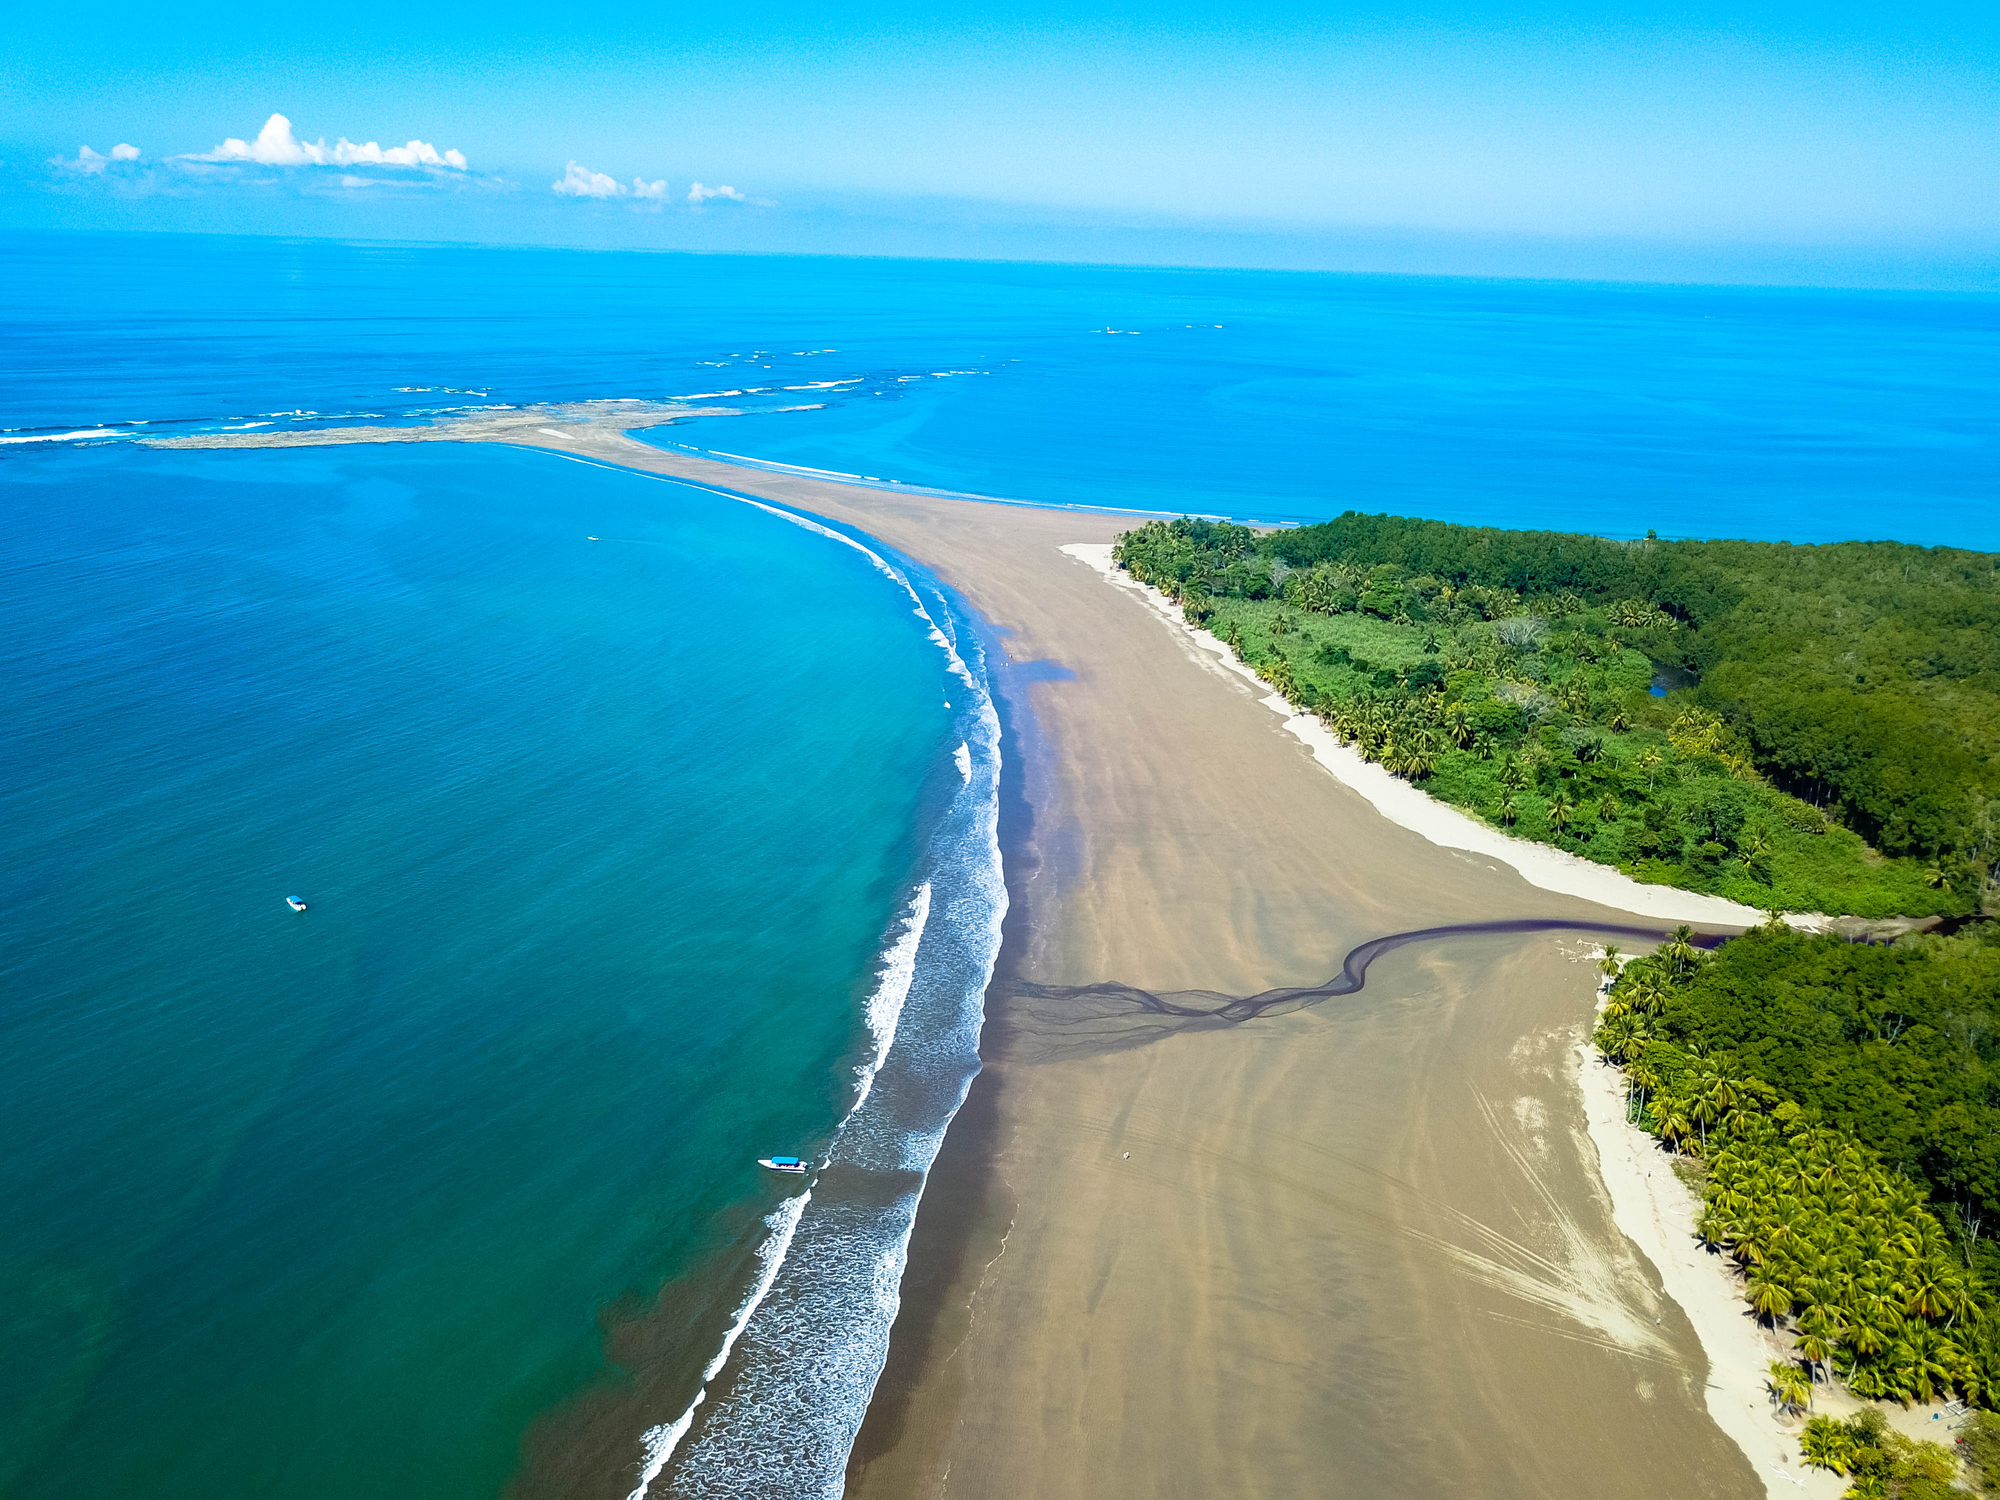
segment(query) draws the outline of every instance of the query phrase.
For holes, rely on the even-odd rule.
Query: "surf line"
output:
[[[756,1251],[760,1266],[757,1278],[738,1309],[718,1351],[703,1370],[698,1390],[688,1406],[674,1421],[648,1429],[641,1437],[642,1457],[639,1482],[626,1500],[646,1500],[650,1486],[662,1473],[706,1399],[710,1385],[725,1366],[733,1349],[775,1284],[812,1194],[812,1188],[784,1202],[764,1220],[770,1232]],[[884,952],[876,986],[865,1007],[865,1018],[874,1043],[871,1058],[856,1067],[857,1097],[834,1131],[826,1153],[829,1162],[843,1134],[868,1099],[875,1079],[894,1042],[897,1026],[915,976],[916,953],[929,920],[932,885],[927,881],[919,884],[899,924],[900,930]]]
[[[645,1500],[650,1486],[664,1469],[677,1445],[691,1426],[698,1408],[705,1402],[709,1386],[724,1367],[734,1347],[774,1284],[813,1191],[808,1190],[786,1201],[764,1220],[773,1232],[758,1246],[759,1275],[741,1305],[716,1354],[703,1369],[700,1386],[688,1407],[674,1422],[648,1430],[642,1437],[643,1455],[640,1480],[627,1500]]]
[[[811,1189],[781,1204],[765,1221],[771,1231],[757,1250],[760,1272],[737,1312],[719,1350],[705,1367],[695,1397],[676,1419],[643,1432],[639,1481],[626,1500],[647,1500],[650,1487],[665,1470],[690,1429],[710,1387],[775,1284],[812,1194]],[[556,450],[539,450],[587,466],[631,474],[745,504],[859,551],[875,569],[902,589],[930,639],[945,655],[949,669],[972,694],[993,762],[996,788],[1000,758],[998,717],[989,697],[907,575],[866,544],[820,522],[782,507],[714,486]],[[930,914],[931,884],[926,880],[914,892],[900,932],[884,952],[876,989],[865,1008],[865,1020],[876,1042],[872,1058],[857,1067],[857,1096],[828,1143],[829,1160],[842,1135],[871,1095],[874,1082],[893,1045],[901,1013],[914,979],[916,954]],[[970,748],[962,743],[954,757],[966,781],[970,782]]]
[[[946,653],[949,669],[977,694],[981,690],[950,639],[944,633],[905,574],[867,545],[808,516],[753,497],[674,476],[657,474],[641,469],[557,450],[539,450],[555,457],[614,472],[631,474],[745,504],[786,520],[802,528],[841,543],[863,554],[878,571],[898,584],[911,600],[914,613],[925,622],[931,641]]]

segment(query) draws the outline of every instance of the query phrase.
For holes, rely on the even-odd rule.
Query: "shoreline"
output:
[[[1300,711],[1273,691],[1214,633],[1186,622],[1180,610],[1156,588],[1131,577],[1111,561],[1111,547],[1100,544],[1072,544],[1060,550],[1098,572],[1112,586],[1136,592],[1169,624],[1264,696],[1258,701],[1285,720],[1284,726],[1337,781],[1367,799],[1383,816],[1441,846],[1500,859],[1540,889],[1577,896],[1641,916],[1722,925],[1755,926],[1765,913],[1722,898],[1675,887],[1643,884],[1617,870],[1549,845],[1506,835],[1397,777],[1340,743],[1313,714]],[[1810,931],[1829,930],[1834,919],[1817,913],[1787,914],[1789,924]]]
[[[1659,1273],[1666,1292],[1692,1323],[1708,1359],[1709,1371],[1704,1393],[1709,1416],[1751,1460],[1770,1498],[1805,1495],[1810,1500],[1838,1500],[1849,1482],[1827,1471],[1805,1467],[1797,1435],[1803,1424],[1788,1424],[1778,1417],[1764,1388],[1768,1361],[1788,1355],[1752,1318],[1725,1258],[1704,1251],[1691,1232],[1700,1198],[1674,1171],[1673,1158],[1660,1151],[1653,1137],[1627,1121],[1622,1071],[1599,1060],[1587,1036],[1577,1047],[1577,1084],[1601,1179],[1611,1201],[1615,1223]],[[1609,991],[1608,980],[1598,987],[1597,1012],[1601,1013]]]
[[[908,1247],[904,1310],[849,1465],[849,1494],[1293,1493],[1303,1484],[1346,1494],[1427,1494],[1473,1482],[1492,1495],[1580,1496],[1667,1478],[1693,1494],[1743,1495],[1753,1475],[1698,1399],[1702,1348],[1679,1331],[1640,1334],[1652,1292],[1628,1266],[1631,1242],[1595,1213],[1605,1186],[1549,1121],[1571,1113],[1574,1083],[1536,1038],[1572,1034],[1581,999],[1547,939],[1492,938],[1394,954],[1356,1000],[1236,1028],[1167,1026],[1111,1048],[1075,1042],[1062,1009],[1022,1004],[1021,987],[1126,983],[1240,993],[1321,980],[1357,940],[1424,924],[1535,914],[1598,921],[1630,906],[1524,879],[1395,818],[1264,718],[1227,707],[1248,685],[1192,642],[1162,654],[1151,618],[1057,552],[1094,531],[1103,550],[1122,516],[947,502],[688,459],[612,434],[554,434],[564,445],[458,431],[453,440],[494,441],[658,475],[851,525],[931,570],[1008,643],[1001,696],[1041,743],[1020,760],[1023,842],[1006,846],[1010,915],[987,1004],[982,1070],[944,1141]]]

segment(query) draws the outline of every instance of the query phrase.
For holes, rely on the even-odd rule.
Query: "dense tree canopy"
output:
[[[1320,525],[1259,535],[1242,525],[1185,519],[1150,524],[1120,538],[1118,561],[1225,634],[1288,696],[1405,699],[1403,718],[1435,686],[1440,710],[1467,696],[1413,677],[1394,649],[1364,656],[1366,680],[1332,674],[1344,661],[1304,659],[1281,641],[1285,605],[1308,617],[1399,625],[1485,675],[1464,715],[1517,752],[1544,735],[1635,723],[1647,716],[1629,662],[1673,688],[1664,727],[1698,710],[1717,760],[1837,818],[1886,853],[1921,862],[1934,885],[1972,902],[2000,861],[2000,556],[1882,542],[1810,547],[1745,542],[1615,541],[1575,534],[1506,531],[1352,513]],[[1657,865],[1660,879],[1714,889],[1716,849],[1724,865],[1743,850],[1712,828],[1694,839],[1654,826],[1657,848],[1621,831],[1614,863]],[[1403,773],[1428,778],[1452,759],[1435,734]],[[1700,809],[1668,819],[1684,830],[1716,821]],[[1315,649],[1356,654],[1351,643],[1321,631]],[[1757,837],[1780,840],[1789,818],[1773,813]],[[1546,834],[1547,796],[1528,809],[1537,837]],[[1701,795],[1727,804],[1746,795],[1717,785]],[[1515,653],[1514,662],[1479,653],[1489,645]],[[1548,705],[1553,687],[1583,701]],[[1425,739],[1413,722],[1405,747]],[[1565,796],[1556,833],[1573,810]]]
[[[1771,1395],[1784,1406],[1809,1406],[1814,1381],[1838,1376],[1862,1398],[1933,1400],[1955,1390],[1984,1405],[2000,1404],[2000,1262],[1990,1235],[2000,1190],[1988,1144],[2000,1124],[1993,1093],[2000,1048],[2000,932],[1982,923],[1955,937],[1908,937],[1891,946],[1850,946],[1837,937],[1799,935],[1774,922],[1704,955],[1683,934],[1617,973],[1595,1040],[1601,1054],[1625,1068],[1630,1118],[1706,1168],[1697,1234],[1743,1268],[1743,1293],[1761,1319],[1791,1335],[1797,1363],[1772,1365]],[[1869,1432],[1839,1433],[1824,1424],[1807,1434],[1810,1461],[1860,1475],[1885,1457],[1867,1458]]]
[[[1739,1074],[1756,1077],[1865,1145],[1897,1172],[1926,1186],[1938,1207],[1960,1225],[2000,1279],[2000,1089],[2000,934],[1985,923],[1954,939],[1918,939],[1884,947],[1763,929],[1728,943],[1668,995],[1654,1035],[1718,1059]]]

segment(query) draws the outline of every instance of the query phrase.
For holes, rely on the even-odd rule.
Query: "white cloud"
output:
[[[633,195],[638,198],[664,202],[667,195],[667,183],[664,179],[655,181],[649,184],[639,177],[635,177],[632,186]]]
[[[342,166],[365,165],[441,168],[464,171],[468,165],[466,157],[455,148],[441,153],[428,143],[412,139],[405,146],[385,148],[372,141],[356,144],[343,137],[329,148],[322,137],[318,142],[303,142],[295,137],[288,117],[273,113],[253,142],[230,137],[209,153],[189,155],[188,160],[212,162],[242,162],[275,166]]]
[[[567,163],[565,175],[551,185],[554,192],[565,196],[602,199],[626,195],[630,190],[609,175],[591,170],[572,160]]]
[[[74,171],[91,174],[101,174],[110,163],[137,160],[141,153],[136,146],[122,143],[114,146],[108,156],[98,153],[87,145],[80,146],[78,155],[74,158],[53,158],[51,164]]]
[[[725,185],[709,188],[698,182],[691,185],[686,202],[699,206],[706,200],[721,199],[738,202],[750,201],[744,195],[732,187]]]

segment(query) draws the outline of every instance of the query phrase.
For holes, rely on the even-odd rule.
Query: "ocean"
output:
[[[884,1352],[909,1224],[940,1136],[975,1067],[979,1004],[1004,908],[994,821],[1003,746],[978,625],[937,582],[862,538],[690,487],[539,454],[468,447],[159,452],[137,435],[387,421],[539,400],[688,398],[741,411],[646,434],[705,453],[1012,500],[1303,521],[1355,508],[1596,531],[2000,545],[1994,488],[2000,303],[1942,296],[397,246],[160,236],[12,236],[0,245],[0,584],[8,711],[0,744],[0,1202],[0,1493],[24,1497],[396,1497],[832,1495]],[[804,1181],[757,1168],[774,1151],[826,1163]]]
[[[978,649],[943,598],[841,537],[694,489],[524,452],[383,448],[208,455],[109,447],[9,459],[0,658],[10,685],[3,782],[0,1092],[0,1326],[9,1496],[446,1496],[632,1489],[699,1392],[702,1368],[739,1332],[724,1420],[693,1427],[676,1494],[735,1493],[763,1455],[735,1449],[782,1401],[802,1495],[836,1483],[883,1351],[915,1192],[975,1063],[977,1013],[1002,908],[993,820],[997,738]],[[595,1406],[628,1420],[588,1477],[573,1472]],[[758,1168],[767,1152],[833,1159],[806,1184]],[[805,1421],[783,1393],[810,1369],[831,1389]]]
[[[1883,538],[2000,550],[2000,297],[1963,295],[971,263],[367,245],[218,237],[13,235],[0,250],[0,317],[11,354],[0,375],[0,443],[63,433],[339,420],[493,403],[692,396],[745,411],[653,434],[700,450],[1016,500],[1309,522],[1351,509],[1622,536],[1724,536],[1805,542]]]

